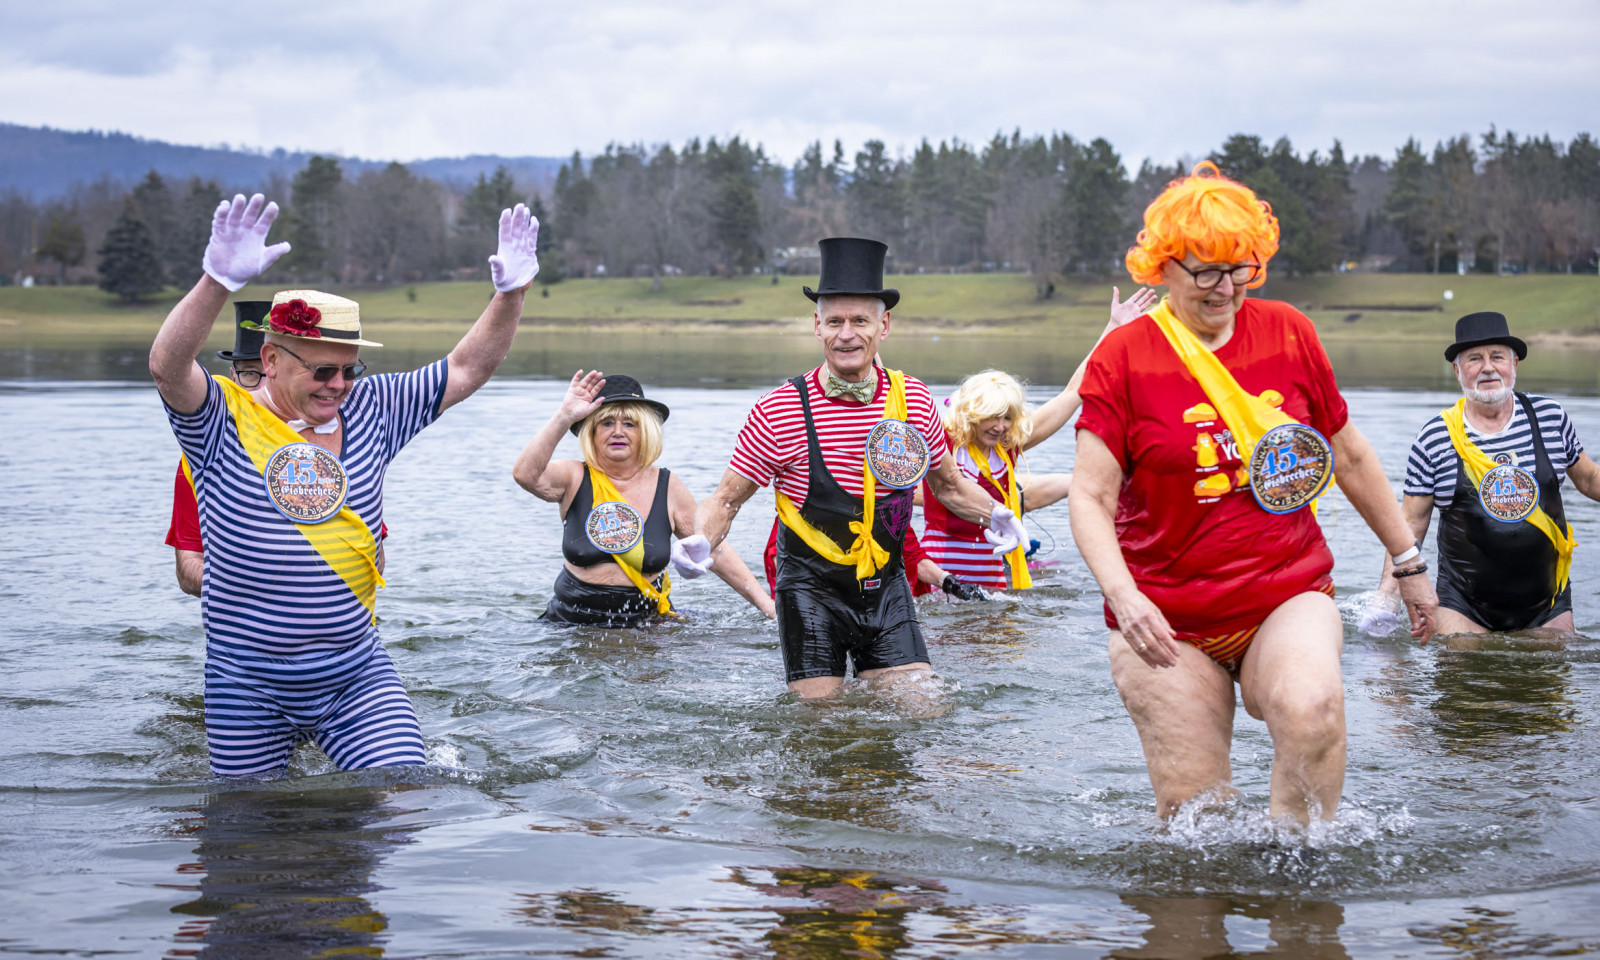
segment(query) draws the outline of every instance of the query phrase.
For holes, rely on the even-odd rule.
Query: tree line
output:
[[[274,236],[291,240],[294,250],[274,268],[273,282],[376,285],[482,277],[501,208],[526,201],[541,220],[541,281],[603,276],[736,275],[754,272],[816,272],[816,239],[847,234],[877,237],[890,244],[892,272],[1017,270],[1031,274],[1042,298],[1064,274],[1115,274],[1147,203],[1196,159],[1141,164],[1132,174],[1109,141],[1011,133],[980,144],[923,141],[907,155],[892,155],[882,141],[869,141],[849,155],[840,141],[812,144],[787,167],[743,138],[691,140],[681,146],[614,145],[589,158],[575,153],[550,183],[517,183],[504,167],[460,187],[418,175],[399,162],[349,175],[337,159],[314,155],[292,178],[256,185],[285,208]],[[1411,139],[1390,157],[1346,158],[1340,143],[1302,154],[1287,140],[1234,135],[1208,157],[1271,203],[1282,226],[1282,246],[1273,266],[1292,275],[1348,269],[1448,272],[1595,272],[1600,249],[1600,144],[1585,132],[1568,143],[1492,130],[1478,137],[1458,136],[1427,149]],[[129,300],[196,280],[211,216],[225,186],[199,178],[170,183],[154,170],[129,190],[109,180],[78,187],[62,199],[38,205],[15,190],[0,192],[0,281],[93,282]]]

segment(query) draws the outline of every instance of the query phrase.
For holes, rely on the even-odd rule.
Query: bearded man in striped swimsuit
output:
[[[709,551],[723,540],[740,508],[762,486],[775,485],[780,521],[776,571],[777,618],[789,689],[805,699],[835,693],[851,669],[862,679],[885,681],[931,670],[903,564],[903,542],[910,521],[914,488],[926,475],[930,492],[953,513],[982,527],[998,554],[1012,551],[1026,535],[1017,517],[960,474],[948,453],[944,428],[925,384],[874,362],[900,295],[882,285],[886,244],[856,237],[821,240],[822,276],[818,290],[803,290],[816,304],[813,330],[823,349],[824,364],[766,394],[749,414],[719,487],[697,510],[695,534],[674,547],[674,563],[682,576],[695,577],[709,568]]]
[[[312,738],[342,770],[425,763],[418,718],[375,628],[375,591],[380,584],[377,537],[383,523],[383,481],[387,466],[412,437],[485,383],[507,355],[537,263],[537,224],[522,206],[502,212],[498,253],[489,259],[496,294],[475,324],[446,358],[411,372],[362,378],[361,348],[382,345],[362,338],[356,302],[314,291],[280,291],[267,318],[262,357],[265,375],[254,391],[206,373],[195,360],[228,298],[289,250],[289,243],[265,244],[278,208],[259,195],[225,201],[216,210],[200,280],[169,314],[153,343],[149,365],[192,476],[205,546],[201,593],[206,638],[205,717],[211,772],[221,777],[280,775],[299,741]]]

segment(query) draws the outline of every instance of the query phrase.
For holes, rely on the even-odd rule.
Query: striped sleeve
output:
[[[388,458],[392,459],[413,438],[439,416],[448,376],[448,357],[412,371],[374,376],[366,382],[385,426]]]
[[[1449,483],[1454,484],[1453,453],[1442,417],[1435,416],[1426,423],[1417,436],[1409,452],[1403,491],[1405,495],[1436,497],[1441,468],[1441,457],[1450,457]]]
[[[226,406],[222,399],[221,387],[209,374],[206,379],[207,393],[200,407],[192,413],[181,413],[163,402],[171,428],[193,471],[202,471],[210,467],[217,454],[226,417]]]
[[[793,390],[792,386],[787,384],[761,398],[750,412],[738,435],[729,468],[762,487],[770,486],[782,465],[781,454],[776,444],[775,433],[767,409],[784,389]]]

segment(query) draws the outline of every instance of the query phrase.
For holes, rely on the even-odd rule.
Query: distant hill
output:
[[[0,123],[0,191],[13,188],[37,201],[64,194],[76,183],[88,183],[107,177],[131,186],[153,168],[165,177],[183,179],[194,176],[217,181],[224,189],[246,189],[264,185],[274,174],[291,178],[313,154],[279,149],[269,152],[178,145],[115,132],[75,132]],[[466,184],[504,164],[518,183],[537,189],[552,181],[566,158],[477,156],[428,159],[406,164],[412,171],[447,183]],[[385,162],[340,157],[340,162],[349,176]]]

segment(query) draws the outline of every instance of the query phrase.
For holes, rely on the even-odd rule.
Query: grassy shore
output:
[[[1302,278],[1273,278],[1258,295],[1289,301],[1308,313],[1328,341],[1448,339],[1457,316],[1493,308],[1509,315],[1515,331],[1570,346],[1600,345],[1600,279],[1590,276],[1444,276],[1393,274],[1345,274]],[[809,328],[810,305],[800,288],[814,278],[750,277],[731,279],[679,277],[665,280],[661,291],[653,293],[649,279],[570,280],[551,286],[546,297],[537,286],[526,303],[525,328],[595,332],[800,333]],[[1104,322],[1113,280],[1064,281],[1048,299],[1038,299],[1031,278],[1018,274],[896,275],[887,281],[903,293],[895,315],[897,335],[1065,336],[1074,339],[1091,337]],[[176,289],[138,305],[125,305],[90,287],[0,287],[0,349],[69,347],[79,343],[146,343],[180,294]],[[477,317],[490,292],[487,284],[442,282],[392,288],[337,291],[359,300],[370,334],[401,342],[452,335]],[[269,295],[275,285],[245,290],[244,297]],[[219,325],[218,343],[232,335]],[[1118,278],[1124,296],[1134,286]]]

